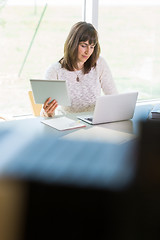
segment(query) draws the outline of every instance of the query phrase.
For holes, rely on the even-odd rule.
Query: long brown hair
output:
[[[63,58],[59,61],[61,63],[62,67],[70,71],[74,71],[74,69],[77,69],[77,65],[78,47],[80,42],[84,42],[89,41],[89,44],[94,44],[94,50],[92,54],[89,58],[84,64],[84,66],[83,70],[84,74],[88,73],[91,69],[91,68],[96,66],[97,59],[99,58],[100,52],[100,46],[98,40],[98,34],[96,30],[92,24],[85,22],[78,22],[72,27],[66,40],[64,46],[64,54]]]

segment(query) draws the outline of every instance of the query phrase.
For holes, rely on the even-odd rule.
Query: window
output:
[[[27,91],[30,89],[29,78],[43,78],[46,68],[52,63],[57,62],[63,55],[63,50],[64,42],[71,27],[76,22],[82,20],[82,6],[83,0],[76,1],[72,0],[64,1],[66,0],[48,0],[46,6],[46,1],[42,0],[0,0],[0,37],[1,41],[0,50],[1,54],[0,63],[1,68],[0,73],[0,115],[7,116],[11,116],[27,114],[31,114],[31,109]]]
[[[30,88],[29,78],[43,78],[46,68],[52,63],[60,59],[63,55],[63,49],[64,43],[71,26],[76,22],[82,20],[82,11],[85,21],[91,21],[98,26],[99,37],[101,46],[101,54],[107,61],[110,67],[118,88],[119,92],[137,90],[139,91],[139,100],[145,100],[160,97],[160,86],[159,82],[160,72],[159,63],[160,65],[160,27],[160,0],[77,0],[48,0],[46,5],[46,0],[0,0],[0,49],[1,53],[0,64],[1,68],[0,73],[0,114],[4,116],[7,115],[11,116],[16,115],[31,114],[31,108],[27,92]]]
[[[108,62],[117,85],[119,91],[138,90],[139,92],[139,100],[146,100],[160,97],[160,26],[160,0],[109,0],[99,0],[99,11],[98,28],[102,53],[102,54]]]

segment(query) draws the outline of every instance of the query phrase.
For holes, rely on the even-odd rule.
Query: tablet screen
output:
[[[66,81],[60,80],[46,80],[30,79],[31,86],[34,98],[36,104],[44,104],[47,98],[51,97],[52,101],[54,99],[56,99],[59,105],[68,106],[70,106],[71,105],[70,100],[68,94],[67,88]]]

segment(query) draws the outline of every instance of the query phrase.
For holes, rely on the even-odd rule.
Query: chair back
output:
[[[0,116],[0,121],[5,121],[6,119]]]
[[[28,93],[31,104],[32,109],[34,116],[40,116],[40,113],[42,108],[42,104],[36,104],[34,100],[32,91],[28,91]]]

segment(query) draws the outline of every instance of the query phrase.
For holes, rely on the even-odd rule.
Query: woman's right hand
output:
[[[58,105],[57,101],[55,99],[51,101],[51,97],[49,97],[44,103],[43,108],[47,114],[49,118],[50,117],[53,117],[53,114]]]

